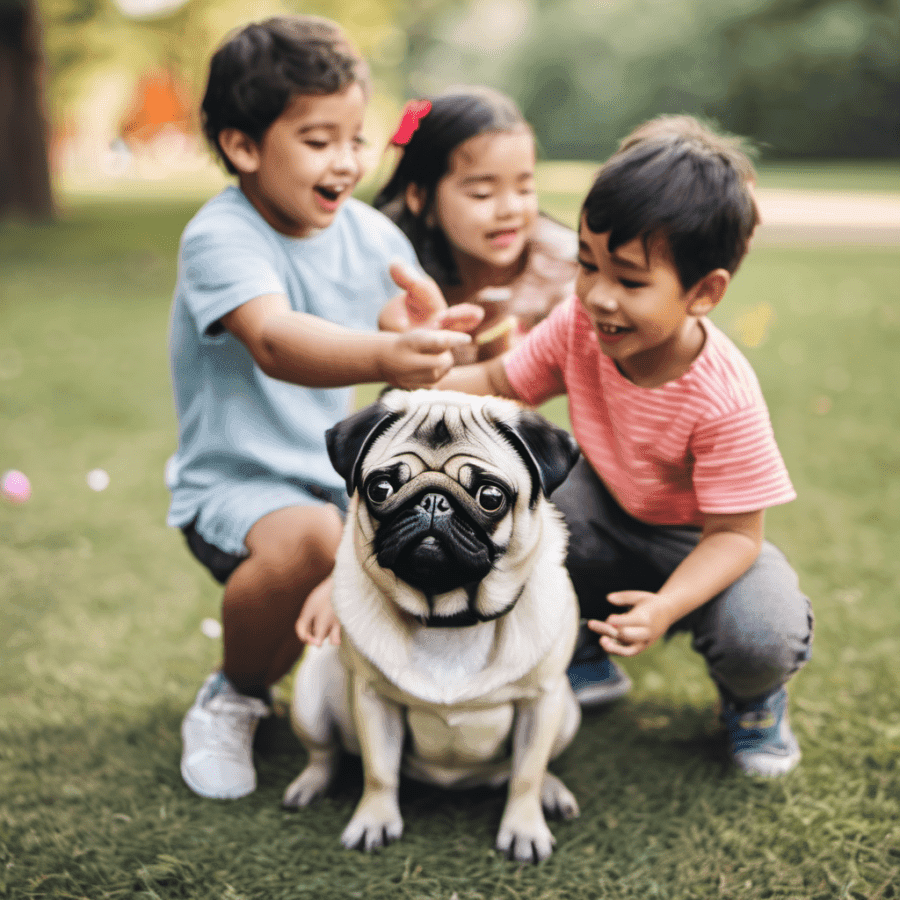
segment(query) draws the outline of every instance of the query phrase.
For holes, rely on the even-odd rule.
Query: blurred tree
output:
[[[177,6],[172,0],[39,0],[47,29],[46,46],[49,68],[49,90],[54,120],[62,118],[101,70],[114,71],[133,81],[149,71],[162,68],[174,73],[188,88],[196,100],[204,86],[210,55],[229,31],[248,22],[288,12],[323,15],[343,24],[370,62],[379,80],[400,91],[397,73],[407,49],[407,32],[415,34],[417,21],[428,19],[433,10],[458,5],[462,0],[422,0],[418,5],[401,0],[257,0],[249,4],[244,0],[188,0]]]
[[[689,112],[718,120],[723,126],[768,145],[770,156],[900,156],[900,0],[417,0],[208,0],[104,0],[0,0],[4,66],[10,66],[13,19],[38,6],[43,20],[50,122],[62,124],[102,71],[127,94],[142,75],[160,68],[173,74],[186,89],[193,112],[204,83],[210,53],[232,27],[288,9],[320,14],[342,21],[372,65],[378,94],[372,120],[392,116],[390,94],[410,97],[461,82],[492,84],[516,97],[535,129],[545,157],[598,159],[607,155],[626,132],[647,117],[666,112]],[[0,112],[19,96],[5,70],[0,85]],[[0,143],[9,141],[10,129],[0,119]]]
[[[431,23],[432,40],[411,48],[406,77],[410,93],[429,92],[460,80],[489,83],[515,96],[533,126],[546,157],[600,159],[612,151],[621,137],[644,119],[663,113],[682,112],[707,117],[764,145],[771,157],[833,156],[862,157],[900,155],[900,0],[625,0],[471,0],[460,8],[441,10]]]
[[[50,218],[54,209],[48,160],[47,131],[43,91],[43,55],[39,16],[33,0],[0,0],[0,217],[14,211],[35,219]]]
[[[136,126],[134,110],[127,107],[137,84],[162,72],[181,88],[193,127],[211,53],[229,31],[247,22],[289,11],[327,16],[343,23],[372,65],[379,93],[403,94],[402,62],[410,47],[426,42],[431,23],[449,8],[462,5],[462,0],[423,0],[415,5],[401,0],[260,0],[248,5],[245,0],[0,0],[0,212],[13,205],[25,208],[33,215],[49,215],[53,205],[47,146],[47,120],[57,134],[72,135],[88,120],[90,132],[101,142],[112,138],[112,129]]]
[[[753,13],[725,25],[718,36],[731,63],[727,93],[711,105],[711,112],[736,130],[753,134],[756,139],[788,156],[900,157],[900,2],[893,0],[771,0]]]
[[[252,21],[291,11],[327,16],[342,23],[372,65],[378,94],[401,94],[400,66],[407,49],[407,33],[416,34],[416,23],[436,10],[460,4],[462,0],[424,0],[416,6],[403,0],[248,0],[0,0],[0,4],[10,2],[39,3],[45,24],[50,118],[59,132],[70,134],[79,130],[76,121],[105,119],[92,127],[93,137],[112,140],[112,130],[129,117],[128,101],[142,80],[155,73],[166,72],[184,93],[193,127],[198,127],[197,112],[207,73],[210,55],[230,30]],[[378,111],[393,115],[389,108]]]

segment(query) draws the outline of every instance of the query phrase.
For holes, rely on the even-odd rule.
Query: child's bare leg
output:
[[[339,512],[332,506],[295,506],[276,511],[260,519],[251,529],[245,542],[250,553],[228,579],[223,604],[224,671],[212,674],[203,685],[182,723],[183,749],[181,771],[185,782],[200,796],[224,799],[241,797],[256,789],[256,777],[252,755],[252,743],[257,723],[269,711],[265,689],[289,671],[303,647],[293,627],[308,594],[330,574],[342,528]]]
[[[238,691],[251,696],[264,696],[266,687],[276,682],[289,671],[297,659],[303,646],[296,634],[295,624],[307,596],[331,572],[342,529],[341,516],[334,506],[294,506],[278,510],[260,519],[250,530],[245,541],[249,555],[233,573],[226,586],[223,602],[224,673]]]

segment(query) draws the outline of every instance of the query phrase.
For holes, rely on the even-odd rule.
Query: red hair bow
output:
[[[432,107],[431,101],[426,100],[411,100],[405,106],[399,126],[390,141],[393,146],[405,146],[410,140],[414,132],[418,128],[419,120],[429,113]]]

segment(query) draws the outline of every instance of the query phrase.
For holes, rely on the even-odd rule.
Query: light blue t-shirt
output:
[[[343,481],[329,464],[323,433],[348,413],[353,388],[321,389],[302,387],[270,378],[257,366],[246,347],[219,323],[224,315],[257,296],[283,292],[294,309],[358,330],[375,330],[382,305],[399,292],[388,272],[389,263],[399,259],[418,269],[413,248],[398,228],[379,212],[355,199],[346,201],[329,227],[308,238],[290,238],[271,228],[237,187],[229,187],[202,207],[187,226],[181,239],[178,278],[171,315],[169,340],[172,376],[179,431],[179,447],[166,466],[166,481],[172,495],[167,524],[180,527],[194,521],[200,535],[226,552],[243,552],[245,532],[263,514],[292,503],[290,487],[316,486],[335,496],[343,490]]]

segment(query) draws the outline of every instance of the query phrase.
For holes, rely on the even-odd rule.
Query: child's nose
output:
[[[345,172],[358,172],[362,166],[358,156],[358,152],[356,144],[346,143],[341,145],[333,164],[336,171]]]
[[[524,199],[521,195],[516,192],[504,192],[498,197],[497,212],[499,216],[509,216],[518,214],[523,207]]]
[[[597,283],[593,286],[588,293],[587,300],[589,306],[594,308],[601,312],[608,313],[614,313],[618,308],[618,304],[614,295],[605,285]]]

